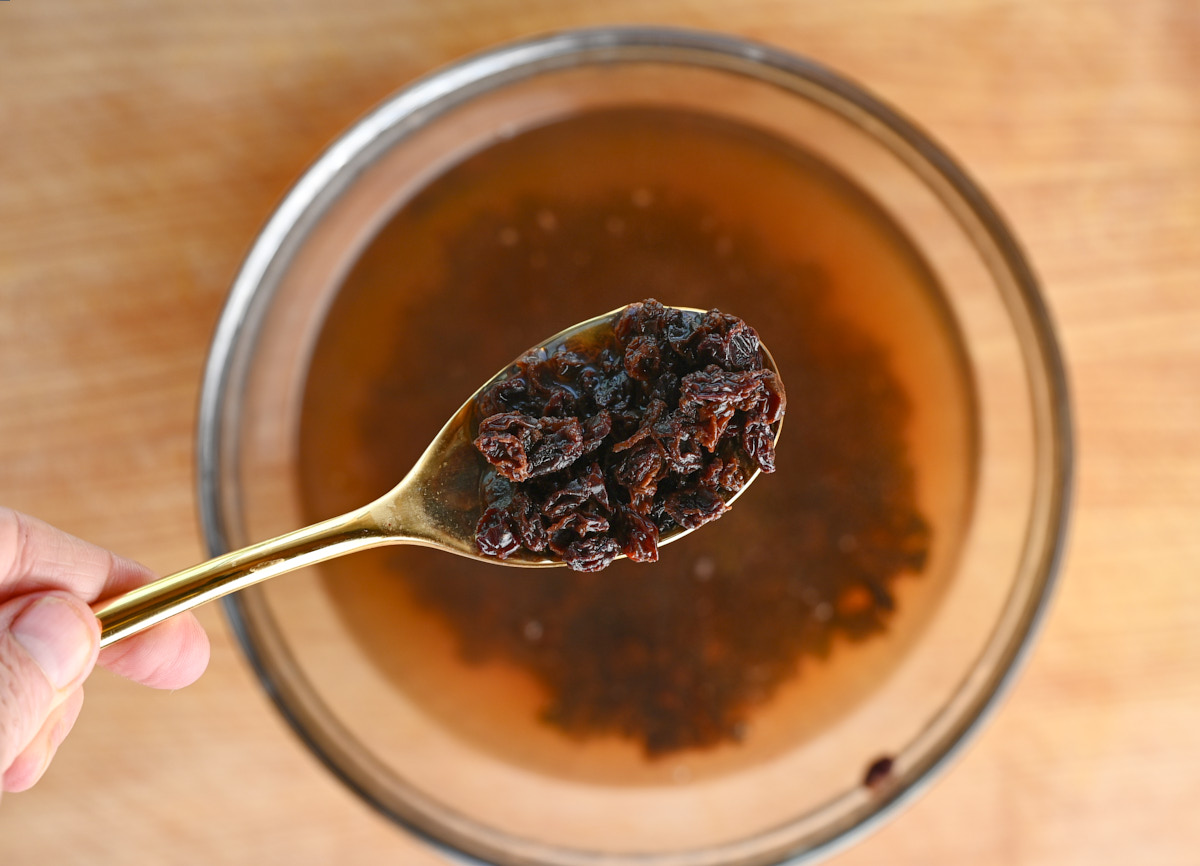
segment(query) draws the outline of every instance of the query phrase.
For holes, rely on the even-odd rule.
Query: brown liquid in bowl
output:
[[[970,385],[960,344],[931,274],[885,213],[848,181],[811,157],[765,134],[707,116],[630,109],[588,113],[519,134],[477,153],[433,180],[383,228],[349,274],[331,310],[312,359],[301,426],[301,478],[306,518],[315,522],[383,494],[401,477],[464,397],[527,346],[573,322],[651,295],[669,304],[726,310],[753,324],[771,349],[788,389],[789,413],[773,476],[761,478],[724,519],[664,549],[657,565],[616,564],[599,574],[501,568],[412,547],[372,552],[324,566],[332,602],[368,658],[415,704],[475,746],[539,771],[595,781],[630,782],[680,772],[693,779],[763,760],[831,724],[885,677],[917,635],[948,578],[968,514],[976,450]]]

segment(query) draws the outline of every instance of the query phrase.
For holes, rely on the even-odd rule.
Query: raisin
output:
[[[648,513],[656,493],[659,480],[664,476],[665,457],[661,447],[652,440],[640,445],[630,452],[618,463],[614,472],[614,479],[626,489],[631,507],[642,514]]]
[[[738,318],[716,311],[711,311],[705,315],[701,329],[703,333],[696,347],[696,358],[701,363],[712,363],[729,370],[742,371],[761,366],[758,334]]]
[[[745,479],[740,467],[735,460],[725,461],[721,459],[716,459],[707,465],[697,478],[697,482],[700,486],[714,490],[721,490],[731,493],[737,492],[745,484]]]
[[[754,463],[764,472],[773,472],[775,468],[774,461],[774,439],[769,428],[763,424],[752,424],[746,426],[742,431],[740,439],[744,450]]]
[[[878,791],[882,788],[891,780],[894,766],[894,759],[889,756],[884,756],[877,759],[870,764],[864,774],[863,785],[873,791]]]
[[[632,338],[626,348],[624,360],[625,371],[631,378],[642,381],[656,380],[663,369],[663,360],[661,356],[659,344],[651,337],[640,336]]]
[[[530,407],[528,388],[528,384],[523,378],[515,377],[501,382],[494,386],[484,395],[479,398],[478,407],[481,416],[485,417],[503,413],[517,411]]]
[[[665,501],[665,508],[677,524],[688,529],[694,529],[721,516],[729,508],[724,501],[712,488],[697,486],[670,494]]]
[[[521,544],[510,529],[507,510],[497,507],[486,508],[477,524],[476,540],[481,552],[504,560],[521,549]]]
[[[587,511],[577,510],[566,514],[548,527],[547,531],[555,537],[561,537],[563,533],[571,533],[580,538],[590,535],[607,533],[610,527],[609,521],[604,517]]]
[[[533,477],[552,473],[568,466],[583,453],[583,429],[577,418],[542,417],[536,418],[518,413],[500,413],[487,418],[479,425],[479,434],[475,440],[476,447],[497,470],[511,481],[521,482]]]
[[[702,468],[705,458],[700,445],[688,432],[683,429],[670,430],[671,435],[664,436],[661,440],[665,447],[664,451],[668,468],[680,475],[688,475]]]
[[[547,529],[538,508],[526,491],[517,491],[512,497],[508,511],[510,522],[521,545],[528,550],[536,553],[544,551],[548,542]]]
[[[531,446],[539,426],[537,418],[512,412],[495,414],[485,419],[481,424],[475,444],[487,460],[507,478],[514,481],[522,481],[529,476],[527,451]]]
[[[704,448],[711,452],[715,451],[735,415],[735,408],[727,404],[721,404],[713,407],[706,407],[697,413],[697,422],[696,441]]]
[[[514,490],[513,483],[499,473],[493,470],[489,470],[482,473],[480,487],[481,498],[485,505],[507,503],[512,497]]]
[[[752,407],[759,396],[765,392],[764,380],[768,377],[761,375],[772,371],[761,371],[739,372],[725,370],[711,364],[703,370],[691,373],[684,377],[680,386],[680,401],[682,405],[721,406],[730,405],[745,412]]]
[[[612,537],[591,537],[572,542],[562,553],[562,560],[575,571],[592,572],[601,570],[610,564],[620,552],[617,542]]]
[[[658,545],[659,531],[657,525],[651,520],[627,507],[623,507],[619,510],[622,540],[622,552],[631,560],[637,562],[654,562],[658,560]]]
[[[688,365],[694,365],[696,357],[697,330],[690,324],[682,311],[670,311],[675,314],[670,316],[663,331],[667,343],[674,352]]]
[[[583,426],[582,454],[587,454],[597,449],[602,443],[605,438],[609,436],[613,428],[613,422],[610,413],[602,409],[598,414],[588,419]]]
[[[592,390],[593,397],[598,406],[617,409],[626,407],[630,399],[631,380],[623,369],[618,374],[603,378],[595,384]]]
[[[543,498],[541,510],[550,520],[557,520],[572,512],[592,502],[605,510],[609,510],[609,499],[603,476],[597,463],[592,463],[584,473],[549,493]]]

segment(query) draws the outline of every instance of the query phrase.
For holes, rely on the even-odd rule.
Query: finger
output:
[[[58,749],[77,719],[83,704],[83,689],[78,687],[51,714],[30,743],[14,761],[0,779],[0,790],[14,793],[29,789],[42,777]]]
[[[9,595],[52,589],[66,590],[89,602],[112,597],[153,580],[156,576],[143,566],[85,542],[30,516],[0,507],[0,594]],[[106,649],[101,656],[101,664],[117,673],[139,682],[161,688],[177,688],[191,683],[203,673],[209,659],[209,642],[198,622],[189,614],[153,628]]]
[[[111,671],[148,686],[169,689],[180,688],[194,682],[204,671],[209,661],[210,647],[207,635],[197,619],[189,612],[167,620],[143,632],[108,646],[100,652],[99,663]]]
[[[99,642],[99,624],[85,603],[65,592],[54,592],[19,598],[0,606],[0,773],[5,773],[42,728],[55,708],[79,686],[90,672],[97,658]]]
[[[153,580],[154,574],[140,565],[68,534],[37,519],[0,506],[0,598],[53,589],[65,590],[89,602],[112,596]]]

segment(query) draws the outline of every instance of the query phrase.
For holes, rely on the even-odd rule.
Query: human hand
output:
[[[25,791],[40,778],[79,714],[83,699],[82,684],[97,663],[122,676],[153,687],[172,689],[190,684],[203,673],[209,658],[208,637],[192,614],[178,616],[99,651],[100,627],[88,604],[118,594],[155,579],[144,567],[80,540],[34,518],[0,507],[0,792]]]

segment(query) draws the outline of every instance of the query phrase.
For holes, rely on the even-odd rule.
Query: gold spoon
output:
[[[511,374],[511,364],[487,381],[454,413],[403,480],[384,496],[357,510],[222,555],[92,606],[101,626],[102,648],[180,613],[278,575],[364,549],[391,544],[413,544],[431,547],[494,564],[530,567],[560,566],[564,564],[523,550],[504,560],[481,554],[475,544],[475,530],[480,514],[479,480],[484,461],[472,443],[476,424],[475,399],[487,388]],[[611,334],[614,321],[625,307],[579,323],[546,340],[541,346],[550,353],[564,343],[594,339]],[[659,547],[692,532],[678,527],[660,537]],[[729,504],[761,474],[756,469],[742,488],[725,499]],[[774,360],[763,345],[764,365],[779,374]],[[687,312],[702,313],[694,308],[678,307]],[[778,441],[780,421],[774,433]]]

